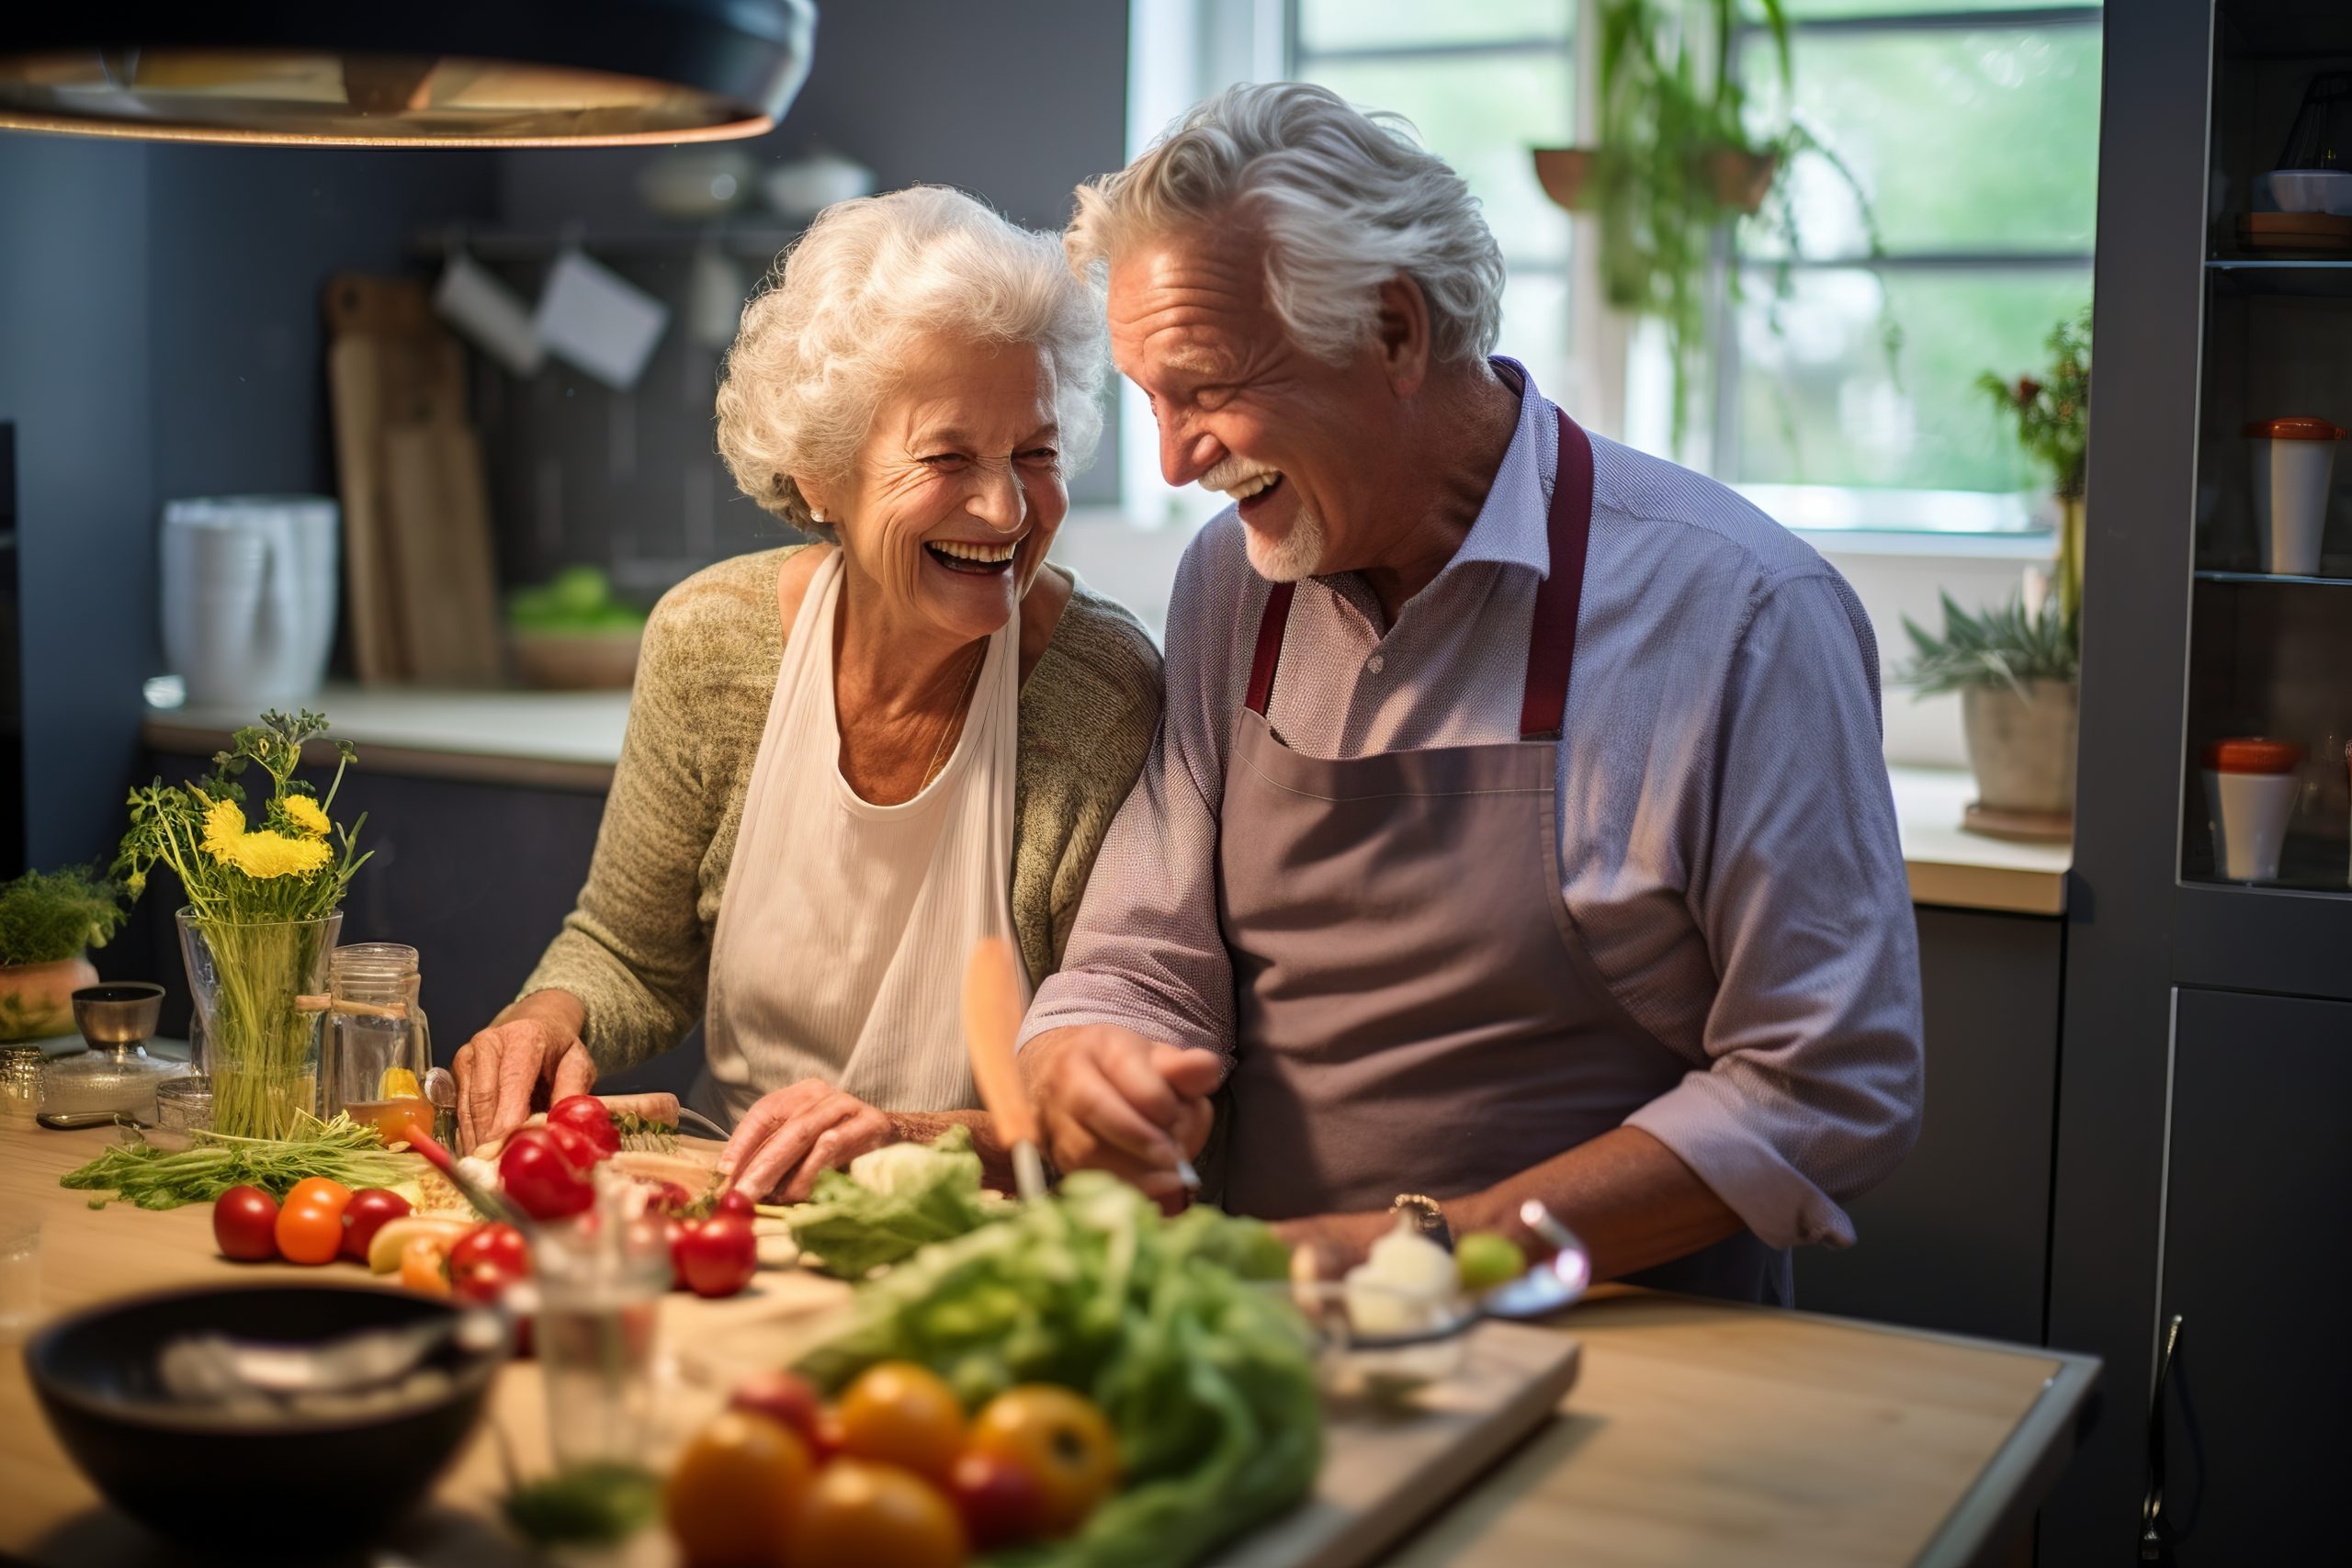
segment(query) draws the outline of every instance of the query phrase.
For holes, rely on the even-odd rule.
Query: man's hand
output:
[[[717,1165],[730,1185],[758,1201],[801,1201],[808,1198],[819,1172],[845,1164],[857,1156],[899,1140],[891,1118],[859,1099],[820,1079],[807,1079],[763,1097],[751,1108],[721,1152]]]
[[[1336,1279],[1365,1260],[1372,1244],[1396,1228],[1396,1213],[1384,1210],[1356,1213],[1323,1214],[1274,1223],[1271,1227],[1279,1239],[1296,1251],[1304,1248],[1311,1261],[1314,1278]]]
[[[1053,1163],[1063,1169],[1101,1168],[1121,1177],[1164,1202],[1184,1190],[1176,1171],[1178,1160],[1195,1157],[1208,1140],[1213,1112],[1208,1098],[1223,1078],[1223,1063],[1215,1053],[1163,1043],[1120,1026],[1098,1023],[1050,1031],[1030,1041],[1020,1058]]]
[[[461,1153],[505,1135],[522,1124],[531,1113],[570,1095],[590,1092],[596,1077],[596,1066],[574,1028],[565,1028],[563,1021],[528,1012],[509,1016],[481,1032],[458,1052],[451,1065],[458,1092],[458,1140]]]

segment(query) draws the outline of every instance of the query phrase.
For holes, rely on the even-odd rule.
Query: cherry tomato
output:
[[[809,1489],[813,1467],[804,1444],[791,1431],[762,1416],[731,1411],[718,1416],[689,1443],[671,1470],[665,1488],[665,1518],[688,1568],[744,1568],[778,1562],[781,1545]],[[883,1560],[869,1560],[859,1568],[879,1568]]]
[[[882,1361],[865,1370],[844,1391],[840,1404],[845,1454],[900,1467],[944,1484],[965,1443],[965,1418],[959,1400],[943,1380],[924,1367],[909,1361]]]
[[[569,1127],[582,1135],[596,1151],[596,1157],[605,1158],[619,1151],[620,1135],[610,1112],[601,1100],[591,1095],[571,1095],[556,1102],[548,1112],[548,1125]]]
[[[513,1134],[502,1153],[499,1165],[500,1181],[507,1196],[533,1218],[545,1222],[583,1213],[594,1202],[594,1188],[582,1168],[572,1163],[558,1142],[546,1128],[526,1128]],[[569,1134],[578,1144],[577,1134]]]
[[[984,1551],[1029,1541],[1046,1533],[1046,1505],[1041,1483],[1032,1472],[1008,1456],[968,1450],[959,1456],[950,1475],[948,1491],[974,1544]]]
[[[1116,1485],[1120,1472],[1116,1442],[1107,1419],[1094,1404],[1071,1390],[1052,1384],[1025,1384],[1005,1392],[984,1406],[973,1422],[969,1441],[972,1451],[1006,1457],[1035,1475],[1043,1495],[1045,1533],[1057,1536],[1071,1532]]]
[[[777,1371],[753,1373],[737,1384],[729,1398],[729,1408],[763,1416],[794,1431],[814,1451],[820,1448],[818,1431],[821,1402],[813,1384],[795,1372]]]
[[[340,1248],[341,1257],[365,1260],[375,1234],[390,1220],[412,1213],[413,1207],[407,1199],[397,1193],[384,1189],[364,1189],[353,1193],[343,1213],[344,1230]]]
[[[460,1300],[475,1303],[495,1303],[510,1286],[529,1277],[530,1268],[526,1244],[514,1225],[487,1223],[467,1233],[449,1248],[447,1271],[455,1295]]]
[[[299,1202],[290,1200],[278,1213],[273,1231],[278,1252],[287,1261],[307,1265],[322,1265],[334,1259],[343,1241],[342,1205],[322,1199]]]
[[[872,1568],[888,1563],[893,1568],[956,1568],[967,1559],[968,1548],[962,1525],[952,1504],[935,1485],[902,1469],[845,1457],[824,1467],[808,1489],[790,1528],[785,1559],[796,1568]]]
[[[718,1215],[734,1215],[748,1220],[754,1218],[756,1212],[753,1200],[740,1189],[729,1188],[716,1201],[713,1213]]]
[[[267,1192],[250,1185],[239,1185],[227,1190],[216,1200],[212,1213],[212,1224],[217,1245],[224,1257],[242,1261],[273,1260],[279,1255],[274,1231],[280,1206]]]
[[[341,1205],[348,1203],[353,1195],[352,1190],[327,1178],[315,1176],[299,1180],[288,1192],[284,1201],[286,1206],[322,1200],[333,1202],[340,1212]]]
[[[603,1156],[597,1145],[589,1135],[570,1125],[550,1122],[538,1129],[554,1145],[571,1168],[583,1174],[591,1170]]]
[[[400,1258],[399,1280],[403,1287],[431,1297],[445,1299],[452,1295],[452,1286],[447,1269],[447,1258],[438,1242],[431,1236],[418,1236],[404,1248]]]
[[[757,1269],[756,1238],[750,1222],[739,1216],[721,1214],[698,1224],[682,1224],[682,1233],[673,1247],[673,1269],[697,1295],[711,1298],[733,1295],[750,1282]]]

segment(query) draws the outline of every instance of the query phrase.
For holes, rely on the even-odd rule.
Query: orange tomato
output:
[[[419,1236],[409,1243],[401,1255],[398,1278],[403,1287],[432,1297],[446,1299],[452,1294],[452,1285],[447,1270],[446,1251],[436,1240],[428,1236]]]
[[[1043,1383],[1018,1386],[994,1398],[981,1410],[971,1427],[970,1450],[1007,1459],[1035,1475],[1042,1494],[1044,1533],[1056,1537],[1073,1531],[1116,1486],[1121,1472],[1115,1438],[1102,1412],[1088,1399],[1067,1388]]]
[[[842,1457],[822,1469],[801,1500],[781,1560],[799,1568],[956,1568],[966,1561],[969,1547],[956,1512],[944,1493],[922,1478],[893,1466]]]
[[[906,1361],[884,1361],[872,1366],[853,1381],[841,1398],[842,1452],[854,1457],[897,1466],[944,1484],[964,1445],[965,1418],[960,1401],[942,1379],[922,1365]]]
[[[796,1434],[766,1416],[732,1411],[722,1414],[691,1441],[673,1467],[665,1487],[665,1519],[688,1568],[763,1568],[780,1562],[786,1533],[802,1510],[813,1467],[806,1447]],[[879,1568],[870,1560],[859,1568]]]
[[[323,1201],[331,1203],[338,1216],[353,1196],[352,1190],[327,1178],[315,1176],[299,1180],[285,1198],[285,1207],[311,1201]]]
[[[290,1196],[275,1223],[275,1237],[280,1255],[289,1262],[311,1265],[330,1263],[339,1253],[343,1237],[342,1211],[345,1205],[323,1201],[296,1201]]]

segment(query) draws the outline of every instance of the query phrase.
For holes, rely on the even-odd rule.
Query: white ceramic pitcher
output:
[[[161,533],[161,593],[164,649],[192,705],[232,706],[251,711],[303,701],[316,694],[323,680],[336,623],[339,508],[331,498],[300,495],[187,498],[166,502]]]

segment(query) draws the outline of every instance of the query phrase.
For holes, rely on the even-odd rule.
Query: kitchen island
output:
[[[1570,1559],[1581,1564],[1895,1565],[2000,1562],[2064,1467],[2098,1369],[2089,1358],[1606,1286],[1556,1325],[1583,1342],[1583,1373],[1555,1422],[1442,1510],[1388,1560],[1398,1564],[1530,1568]],[[114,1203],[96,1213],[56,1178],[102,1150],[112,1134],[59,1132],[0,1129],[0,1203],[41,1224],[42,1310],[53,1314],[140,1291],[277,1279],[361,1285],[353,1269],[231,1264],[215,1256],[206,1206],[151,1213]],[[0,1371],[0,1558],[60,1568],[176,1562],[171,1549],[101,1502],[51,1438],[13,1347]],[[432,1505],[408,1520],[374,1562],[504,1565],[530,1561],[495,1523],[494,1502],[504,1484],[494,1425],[530,1468],[544,1451],[543,1403],[536,1368],[524,1362],[501,1372],[488,1422],[441,1483]],[[755,1297],[714,1303],[677,1295],[664,1303],[663,1332],[673,1345],[739,1315],[838,1294],[843,1287],[794,1271],[763,1272]]]

